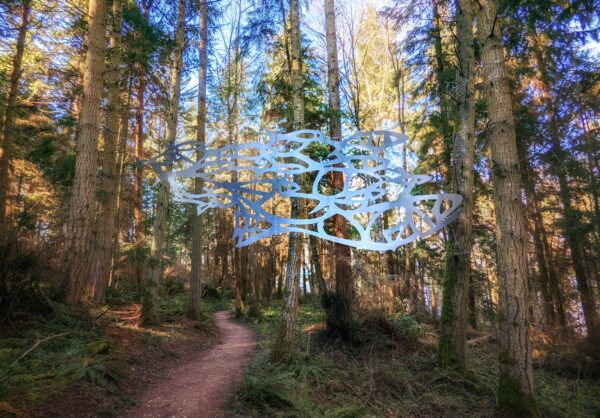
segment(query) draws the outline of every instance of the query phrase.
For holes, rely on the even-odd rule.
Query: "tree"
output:
[[[9,169],[11,162],[13,144],[15,140],[15,134],[14,129],[16,113],[18,88],[22,72],[22,65],[31,10],[31,0],[22,0],[20,9],[21,17],[14,54],[9,82],[8,94],[6,100],[4,114],[0,116],[0,146],[0,248],[7,244],[8,234],[7,202],[10,185],[10,176]]]
[[[331,331],[339,334],[345,339],[349,338],[349,334],[352,323],[352,302],[354,298],[354,284],[351,265],[352,261],[350,247],[335,242],[334,247],[335,262],[335,295],[326,294],[323,298],[327,315],[327,324]],[[335,9],[335,0],[325,0],[327,57],[327,79],[330,121],[330,134],[332,140],[341,141],[341,118],[339,77]],[[334,221],[334,235],[341,238],[348,238],[347,222],[342,215],[336,215]],[[337,190],[342,190],[344,186],[344,174],[340,171],[333,171],[331,177],[332,186]]]
[[[153,237],[146,281],[144,285],[144,292],[142,308],[141,323],[149,325],[159,323],[160,319],[158,308],[158,291],[163,272],[163,259],[165,240],[168,222],[169,191],[167,183],[161,181],[157,187]],[[171,74],[171,88],[166,117],[166,147],[172,146],[176,137],[181,85],[181,77],[183,65],[183,52],[185,37],[185,0],[179,0],[177,8],[177,25],[175,36]]]
[[[105,65],[106,0],[90,0],[88,7],[88,26],[87,49],[83,82],[83,97],[79,121],[75,175],[66,227],[65,265],[68,279],[67,303],[76,304],[90,302],[88,267],[90,252],[94,238],[93,231],[95,225],[97,148],[98,144],[101,109],[100,105],[103,83],[102,75]]]
[[[206,141],[206,114],[207,110],[206,101],[206,97],[208,57],[208,8],[205,0],[201,0],[199,11],[199,38],[198,51],[199,55],[198,94],[197,133],[196,140],[204,145]],[[201,290],[202,246],[203,241],[202,236],[202,217],[193,212],[192,217],[192,267],[190,275],[190,292],[188,304],[188,313],[194,319],[199,319],[201,312],[200,304]],[[200,193],[203,188],[203,180],[195,177],[194,182],[195,192]]]
[[[126,136],[126,132],[119,132],[121,109],[121,86],[122,50],[121,33],[122,29],[123,9],[121,0],[113,0],[111,8],[111,20],[110,47],[108,54],[107,70],[105,76],[107,91],[107,105],[106,120],[98,196],[98,213],[96,217],[95,238],[89,264],[90,286],[94,287],[90,291],[94,302],[101,303],[105,301],[105,292],[111,272],[116,225],[119,174],[117,170],[117,145],[121,136]]]
[[[293,347],[295,338],[298,295],[300,279],[301,241],[298,233],[292,232],[289,236],[289,241],[286,266],[285,283],[286,287],[284,296],[285,306],[278,329],[275,343],[271,353],[272,359],[286,361],[290,359],[295,351]],[[290,73],[292,82],[293,100],[293,130],[304,129],[304,108],[302,86],[301,40],[300,23],[300,9],[299,0],[290,0],[289,24],[290,52]],[[291,218],[297,218],[301,211],[299,199],[293,199],[291,205]]]
[[[558,110],[549,85],[550,81],[546,63],[547,60],[542,49],[538,36],[533,29],[531,36],[532,49],[537,69],[537,75],[541,92],[541,97],[545,111],[548,116],[548,137],[551,148],[550,159],[552,163],[551,170],[558,180],[562,212],[563,232],[568,245],[582,306],[583,313],[589,336],[594,340],[600,338],[600,326],[593,291],[590,287],[590,282],[585,264],[584,246],[585,242],[585,236],[580,229],[581,220],[576,209],[573,204],[573,194],[568,180],[567,161],[567,153],[562,146],[560,138],[558,115]]]
[[[527,238],[521,192],[521,180],[512,107],[512,100],[509,88],[501,39],[501,22],[498,18],[495,0],[481,0],[477,12],[478,37],[481,44],[481,56],[485,95],[488,107],[488,138],[496,215],[497,271],[500,292],[499,323],[499,353],[500,367],[499,386],[497,394],[499,411],[507,416],[540,417],[539,411],[533,396],[533,384],[528,325],[528,271],[526,245]]]
[[[474,201],[475,114],[475,67],[472,0],[458,0],[456,7],[457,70],[456,75],[456,132],[453,138],[451,164],[451,183],[455,193],[459,193],[463,198],[463,209],[458,218],[448,229],[448,239],[446,243],[446,257],[443,290],[443,303],[440,321],[439,362],[442,367],[454,367],[462,371],[466,370],[465,354],[468,308],[468,297],[471,272],[470,262],[472,242],[472,224]]]

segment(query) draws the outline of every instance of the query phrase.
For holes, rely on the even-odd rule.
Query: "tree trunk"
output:
[[[300,275],[301,245],[301,239],[298,233],[292,231],[289,235],[285,281],[286,286],[285,293],[285,305],[271,356],[273,360],[282,361],[289,361],[293,355],[298,301],[298,294]],[[301,55],[300,8],[299,0],[290,0],[290,50],[291,60],[289,67],[292,84],[293,106],[293,130],[299,130],[304,128],[304,111],[303,82]],[[298,218],[301,210],[299,199],[295,198],[291,203],[291,219]]]
[[[479,0],[479,9],[477,13],[478,33],[482,47],[481,54],[485,90],[488,106],[488,135],[491,154],[491,166],[496,217],[497,274],[499,289],[499,353],[500,365],[499,387],[497,392],[499,412],[506,416],[539,417],[540,413],[533,397],[533,385],[528,324],[528,272],[526,246],[527,235],[525,227],[524,210],[521,198],[521,183],[511,96],[505,67],[504,52],[501,43],[500,21],[497,15],[495,0]]]
[[[327,318],[326,322],[330,331],[338,334],[343,338],[348,338],[352,323],[352,305],[354,297],[354,283],[351,265],[351,252],[350,247],[335,242],[334,246],[335,268],[335,294],[326,296],[324,302]],[[328,72],[327,83],[330,118],[330,134],[332,140],[341,141],[341,118],[339,84],[339,75],[337,45],[335,8],[335,0],[325,0],[327,59],[327,68]],[[346,221],[343,216],[337,214],[334,219],[334,235],[341,238],[347,238]],[[340,171],[333,171],[331,180],[332,186],[337,190],[344,189],[344,174]]]
[[[118,183],[116,154],[119,131],[121,107],[120,85],[121,45],[122,15],[123,9],[121,0],[112,0],[112,16],[108,67],[105,76],[107,87],[107,104],[106,127],[104,137],[104,149],[102,155],[102,165],[98,195],[98,212],[96,220],[96,231],[93,251],[89,265],[89,274],[92,287],[91,291],[94,303],[103,303],[105,299],[105,290],[107,286],[111,271],[117,208],[117,195]]]
[[[134,237],[135,243],[134,248],[135,280],[139,291],[141,291],[146,269],[144,251],[144,237],[143,224],[144,220],[143,203],[143,167],[139,164],[135,170],[135,175],[133,197],[134,214],[133,218],[134,228]],[[136,125],[135,136],[135,158],[140,161],[145,159],[144,146],[145,139],[144,124],[145,99],[146,87],[146,69],[143,65],[139,65],[139,69],[137,91]],[[143,14],[146,23],[148,22],[153,1],[146,1],[142,0]]]
[[[12,156],[12,149],[15,139],[15,130],[16,104],[20,77],[22,72],[22,64],[31,8],[31,0],[23,0],[21,4],[21,20],[18,31],[15,54],[13,60],[11,73],[9,81],[8,97],[6,98],[5,109],[0,141],[1,148],[0,149],[0,248],[7,244],[8,232],[7,200],[10,186],[10,181],[9,168]]]
[[[148,265],[148,272],[144,290],[141,323],[146,324],[155,324],[160,322],[160,317],[158,309],[158,291],[163,273],[163,259],[166,235],[168,223],[169,189],[166,182],[162,181],[158,184],[156,196],[156,204],[153,237]],[[178,8],[177,27],[175,37],[175,44],[173,54],[173,64],[171,74],[171,90],[166,120],[166,149],[174,143],[176,137],[181,85],[181,76],[183,65],[183,50],[185,38],[185,0],[178,0]]]
[[[463,196],[463,208],[458,218],[448,229],[448,240],[446,244],[446,256],[442,311],[440,321],[439,362],[442,367],[453,367],[463,372],[466,371],[465,353],[467,322],[469,311],[468,300],[471,271],[470,261],[472,242],[472,221],[474,201],[475,110],[475,67],[473,25],[473,16],[471,0],[459,0],[457,10],[457,68],[456,81],[457,129],[452,146],[451,175],[453,192]]]
[[[97,151],[101,110],[101,101],[103,82],[102,75],[105,65],[106,0],[90,0],[88,8],[88,43],[83,83],[83,98],[80,118],[74,183],[66,226],[65,267],[68,273],[68,289],[66,297],[67,302],[73,304],[90,302],[88,268],[89,256],[93,239],[93,229],[95,224]]]
[[[206,103],[207,72],[208,20],[208,8],[205,0],[201,0],[199,8],[200,19],[199,26],[199,55],[198,96],[197,133],[196,139],[200,144],[205,144],[206,132],[206,114],[207,110]],[[192,214],[192,249],[191,262],[192,266],[190,276],[190,292],[188,304],[188,313],[191,318],[196,320],[200,318],[201,312],[200,300],[201,296],[202,242],[202,217],[197,214],[195,209]],[[202,178],[194,178],[194,185],[195,193],[201,193],[203,186]],[[201,159],[201,154],[196,156]]]
[[[116,201],[115,230],[112,252],[112,261],[111,265],[114,267],[115,261],[119,259],[120,248],[119,243],[120,219],[119,215],[122,207],[123,199],[121,195],[123,188],[123,177],[127,152],[127,144],[129,129],[129,124],[131,104],[132,88],[131,78],[128,74],[127,89],[124,95],[121,118],[119,132],[118,157],[118,174],[115,178],[117,203]],[[113,286],[115,270],[111,267],[111,273],[109,277],[108,287]]]

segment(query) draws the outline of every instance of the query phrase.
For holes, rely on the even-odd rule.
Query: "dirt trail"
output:
[[[222,343],[207,351],[200,353],[197,359],[182,365],[170,371],[167,380],[156,386],[151,388],[138,399],[139,407],[131,411],[126,416],[132,418],[144,417],[211,418],[224,416],[220,407],[243,378],[245,366],[248,362],[256,343],[254,333],[248,328],[231,321],[229,312],[219,312],[215,314],[216,323],[222,333]]]

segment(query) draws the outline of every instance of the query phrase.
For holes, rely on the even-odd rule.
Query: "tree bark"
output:
[[[335,268],[335,294],[325,296],[324,303],[327,317],[326,321],[330,332],[337,333],[343,338],[347,339],[352,325],[352,306],[354,298],[354,282],[352,274],[350,247],[336,242],[334,246]],[[332,140],[341,141],[341,129],[340,88],[337,45],[335,6],[335,0],[325,0],[327,59],[327,69],[328,73],[327,84],[330,119],[330,135]],[[341,238],[348,238],[347,223],[343,216],[337,214],[334,219],[334,235]],[[333,171],[331,178],[332,186],[337,190],[342,190],[344,186],[344,174],[340,171]]]
[[[90,301],[88,269],[89,256],[93,239],[93,229],[95,224],[97,152],[101,110],[101,101],[103,82],[102,75],[105,65],[106,0],[90,0],[88,7],[88,43],[83,83],[83,98],[79,123],[79,129],[74,183],[66,226],[65,267],[68,273],[68,289],[66,297],[67,302],[73,304],[85,303]]]
[[[9,168],[12,156],[12,149],[15,139],[15,129],[16,106],[19,83],[22,71],[22,65],[31,9],[31,0],[23,0],[21,4],[21,21],[19,26],[15,51],[9,83],[8,95],[6,99],[5,108],[0,141],[0,242],[0,248],[7,244],[8,233],[7,204],[10,182]]]
[[[120,66],[122,62],[121,39],[123,6],[121,0],[112,0],[112,7],[110,45],[107,69],[105,76],[107,88],[107,104],[106,125],[104,137],[104,149],[102,155],[102,165],[98,195],[98,213],[96,218],[95,237],[88,274],[90,278],[91,292],[94,303],[103,303],[105,299],[105,292],[111,272],[117,209],[117,188],[119,179],[117,169],[117,146],[119,131],[121,107],[120,86]]]
[[[144,291],[141,320],[142,324],[155,324],[160,322],[160,317],[158,309],[158,291],[163,274],[163,260],[166,235],[168,224],[169,188],[166,182],[162,181],[157,185],[155,217],[153,228],[153,237],[148,264],[148,271]],[[178,0],[177,28],[175,35],[175,44],[173,54],[173,64],[171,72],[171,90],[166,119],[166,149],[174,143],[176,137],[181,85],[181,76],[183,65],[183,50],[185,38],[185,0]]]
[[[289,236],[285,281],[285,305],[271,356],[274,361],[289,361],[293,355],[298,302],[298,295],[300,276],[301,246],[302,242],[298,233],[292,232]],[[290,0],[290,61],[289,65],[292,84],[293,106],[293,130],[299,130],[304,128],[304,113],[303,80],[301,55],[300,7],[299,0]],[[291,206],[291,218],[297,218],[301,210],[299,199],[292,199]]]
[[[133,214],[135,249],[134,256],[135,278],[139,291],[141,291],[144,280],[146,266],[144,258],[144,248],[145,242],[143,226],[144,219],[143,202],[143,167],[139,164],[135,170],[135,175],[133,197]],[[135,149],[134,151],[136,160],[140,161],[145,159],[144,146],[145,138],[144,121],[146,83],[146,68],[142,63],[138,65],[139,72],[138,76],[137,95],[137,105],[135,118],[136,122],[135,137]],[[142,0],[143,16],[147,25],[149,18],[151,9],[153,4],[153,0]]]
[[[466,371],[465,353],[467,322],[469,311],[468,300],[471,271],[470,263],[472,242],[472,221],[474,202],[474,177],[475,131],[475,66],[473,24],[473,14],[471,0],[457,0],[457,72],[456,76],[457,130],[453,141],[451,153],[451,189],[463,197],[463,208],[458,218],[448,229],[448,240],[446,244],[446,256],[442,311],[440,321],[439,362],[442,367],[452,367],[464,372]]]
[[[206,103],[207,72],[208,20],[208,8],[205,0],[201,0],[199,8],[199,43],[198,48],[199,52],[198,99],[197,130],[197,135],[196,139],[200,144],[205,144],[206,132],[206,114],[207,110]],[[190,294],[188,304],[188,313],[192,319],[199,319],[201,314],[200,300],[201,296],[202,241],[202,218],[194,211],[192,215],[192,249],[191,262],[192,266],[190,276]],[[200,178],[194,178],[194,185],[195,193],[200,193],[203,188],[203,180]],[[201,159],[201,154],[196,156]]]
[[[500,21],[497,15],[495,0],[479,0],[479,7],[477,12],[478,34],[482,47],[481,54],[484,84],[488,107],[488,138],[491,155],[491,166],[496,217],[497,274],[499,289],[499,355],[500,365],[499,387],[497,392],[499,412],[506,416],[539,417],[540,413],[533,397],[533,385],[528,324],[528,276],[524,211],[521,199],[521,182],[512,105],[505,65],[504,53],[501,43]]]

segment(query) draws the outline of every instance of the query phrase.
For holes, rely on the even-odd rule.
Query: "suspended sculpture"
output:
[[[266,237],[287,232],[304,233],[357,248],[380,251],[393,250],[400,246],[434,234],[454,220],[458,215],[462,201],[461,195],[447,193],[414,195],[415,187],[431,180],[430,176],[407,173],[401,166],[401,146],[408,140],[405,135],[390,131],[359,132],[340,141],[329,140],[318,130],[301,130],[285,134],[270,131],[256,142],[225,146],[215,149],[193,141],[176,144],[163,154],[143,162],[155,170],[160,181],[168,181],[174,201],[196,204],[198,215],[211,208],[234,209],[234,235],[238,247],[248,245]],[[332,217],[341,215],[347,224],[348,238],[336,237],[331,229]],[[301,215],[296,218],[281,215],[276,205],[297,200]],[[189,190],[181,180],[200,177],[202,186],[198,193]],[[332,188],[330,179],[333,172],[342,172],[345,186],[339,190]]]

